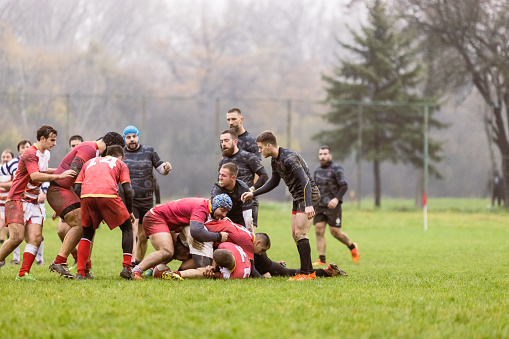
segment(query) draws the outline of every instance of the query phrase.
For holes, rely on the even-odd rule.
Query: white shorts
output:
[[[3,205],[4,206],[0,206],[0,219],[5,219],[5,206]]]
[[[186,226],[181,228],[181,232],[178,234],[181,240],[184,245],[189,248],[191,256],[193,254],[204,256],[209,258],[213,258],[213,242],[201,242],[194,240],[190,234],[190,226]]]
[[[42,209],[40,204],[35,204],[27,202],[23,202],[24,217],[25,225],[28,224],[38,224],[42,225],[46,217],[45,215],[45,211],[44,206]]]

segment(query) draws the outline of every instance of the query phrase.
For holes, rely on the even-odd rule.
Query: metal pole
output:
[[[288,100],[287,103],[287,147],[290,148],[291,148],[291,127],[292,119],[291,114],[292,116],[291,100]]]
[[[66,94],[66,140],[68,141],[70,137],[70,94]]]
[[[220,98],[216,97],[216,110],[215,133],[215,138],[217,139],[219,138],[220,128]],[[216,154],[221,151],[220,150],[221,148],[216,147]]]
[[[141,125],[142,136],[146,136],[147,135],[146,126],[146,97],[144,96],[142,96],[142,127]]]
[[[358,129],[357,152],[356,160],[357,164],[357,208],[360,209],[361,207],[361,170],[362,136],[362,124],[363,106],[361,102],[359,102],[358,105]]]
[[[429,110],[429,106],[425,104],[424,109],[424,129],[423,133],[424,149],[424,155],[423,153],[424,159],[423,164],[424,168],[423,183],[423,202],[424,224],[424,231],[427,231],[428,227],[427,216],[427,202],[428,180],[428,140]]]

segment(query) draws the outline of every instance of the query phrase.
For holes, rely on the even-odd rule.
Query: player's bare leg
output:
[[[15,223],[10,223],[7,228],[9,232],[9,236],[8,240],[4,242],[0,249],[0,267],[3,266],[6,257],[14,251],[22,242],[24,238],[25,226],[21,224]]]
[[[358,262],[359,260],[359,254],[357,245],[350,240],[347,234],[342,231],[341,228],[335,227],[330,227],[330,231],[333,236],[348,247],[351,251],[352,257],[353,262]]]
[[[138,231],[137,236],[136,249],[134,250],[135,254],[134,259],[140,262],[144,259],[148,246],[148,241],[144,228],[139,223],[137,218],[136,222],[138,223]]]
[[[315,229],[317,248],[318,253],[320,257],[321,258],[325,258],[326,252],[326,241],[325,236],[326,222],[317,222],[315,225]],[[312,264],[314,265],[324,265],[326,264],[325,259],[323,260],[319,260],[316,262]]]
[[[83,228],[81,222],[81,209],[78,208],[66,214],[64,218],[66,223],[70,226],[70,230],[67,233],[64,239],[60,250],[56,258],[50,266],[50,271],[55,272],[66,278],[70,279],[74,279],[74,277],[69,271],[67,265],[67,259],[70,253],[75,249],[83,235]]]
[[[57,229],[57,233],[62,243],[64,242],[65,237],[71,228],[66,222],[59,218],[58,226]],[[75,260],[73,265],[71,266],[75,266],[77,263],[77,248],[74,248],[71,252],[72,255]]]
[[[174,252],[173,240],[171,234],[171,233],[162,232],[160,233],[156,233],[149,236],[151,243],[156,251],[152,252],[137,265],[133,268],[132,272],[136,279],[140,279],[141,275],[144,271],[161,263],[165,262],[169,262],[173,258]]]
[[[140,219],[136,218],[134,223],[132,223],[133,241],[133,259],[136,260],[137,258],[137,245],[138,239],[137,239],[139,224],[139,220]]]
[[[37,251],[43,239],[42,234],[42,224],[27,224],[25,228],[25,240],[27,244],[24,251],[23,255],[22,264],[18,277],[23,278],[26,280],[31,280],[35,279],[29,273],[37,254]]]
[[[301,263],[301,271],[300,271],[302,275],[309,275],[312,269],[311,252],[308,235],[312,223],[312,219],[309,219],[307,213],[298,213],[292,214],[291,221],[292,231],[292,235],[297,245]]]

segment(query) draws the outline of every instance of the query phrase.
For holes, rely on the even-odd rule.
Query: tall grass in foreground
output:
[[[327,259],[335,262],[348,273],[348,277],[324,278],[314,281],[288,282],[286,278],[254,279],[243,281],[215,281],[201,280],[178,282],[145,279],[141,281],[123,281],[119,276],[121,265],[120,231],[101,227],[96,236],[93,255],[93,271],[97,279],[93,281],[67,281],[49,273],[48,266],[60,247],[54,222],[48,222],[44,228],[46,266],[34,266],[32,271],[39,281],[30,283],[13,281],[20,266],[7,265],[0,270],[0,338],[36,337],[41,338],[92,337],[157,338],[338,338],[509,338],[509,214],[503,209],[486,209],[487,201],[469,202],[469,208],[462,208],[455,200],[436,205],[430,200],[429,231],[424,232],[422,226],[422,211],[414,208],[411,201],[388,202],[381,210],[369,209],[366,202],[360,211],[345,203],[343,228],[353,241],[359,244],[361,261],[353,265],[348,249],[327,234]],[[272,247],[267,254],[274,260],[285,260],[290,268],[300,265],[296,247],[291,238],[289,204],[261,202],[259,229],[271,235]],[[315,239],[312,228],[310,237],[313,259],[317,259]]]

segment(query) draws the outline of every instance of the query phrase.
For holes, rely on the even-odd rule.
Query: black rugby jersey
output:
[[[255,173],[260,172],[260,171],[265,172],[265,170],[261,162],[253,153],[243,150],[239,150],[238,152],[228,157],[224,157],[220,160],[219,165],[218,172],[223,164],[230,162],[235,164],[238,166],[238,170],[237,179],[242,181],[250,187],[254,184]],[[261,187],[265,183],[266,179],[262,181],[259,179],[255,188]]]
[[[257,144],[256,140],[249,132],[245,131],[242,135],[238,135],[238,141],[237,146],[241,149],[248,152],[255,154],[260,161],[261,159],[261,155],[259,152],[258,144]]]
[[[279,183],[279,179],[283,179],[289,190],[294,201],[304,201],[307,206],[312,206],[311,196],[311,191],[313,187],[318,190],[317,186],[312,179],[308,166],[300,154],[292,150],[279,147],[278,156],[279,157],[271,159],[272,177],[265,185],[258,190],[254,192],[255,196],[266,193],[276,187]],[[309,189],[304,193],[304,186],[309,184]],[[303,184],[299,178],[299,175],[302,176]],[[277,181],[273,179],[277,177]]]
[[[239,224],[245,227],[246,226],[244,220],[242,212],[246,210],[252,209],[253,200],[249,199],[243,204],[241,200],[241,195],[245,192],[249,192],[249,188],[246,183],[240,180],[236,180],[235,188],[231,191],[230,191],[216,183],[213,186],[211,192],[211,198],[224,193],[228,195],[232,200],[233,205],[231,210],[227,213],[227,217],[231,219],[235,223]]]
[[[123,161],[129,169],[132,187],[134,191],[134,195],[133,200],[136,201],[153,200],[153,196],[155,188],[154,186],[153,169],[158,167],[164,163],[152,146],[141,145],[136,151],[129,151],[125,146],[124,151],[124,156]]]
[[[343,197],[348,188],[344,173],[344,169],[338,164],[331,162],[325,167],[318,167],[314,173],[314,180],[320,191],[321,198],[319,206],[327,206],[331,199],[337,198],[341,202],[343,201]]]

